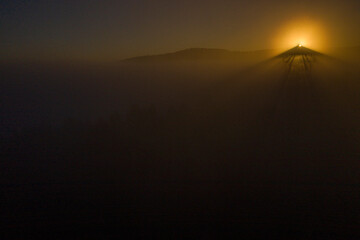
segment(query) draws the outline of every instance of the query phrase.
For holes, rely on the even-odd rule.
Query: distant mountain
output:
[[[286,57],[298,55],[311,55],[317,56],[321,56],[325,55],[321,53],[311,49],[301,46],[297,46],[295,47],[290,49],[278,55],[277,57]]]
[[[256,60],[268,57],[272,51],[270,50],[264,50],[244,52],[238,51],[231,51],[223,49],[194,48],[189,48],[191,49],[187,49],[175,52],[163,54],[155,55],[142,56],[126,59],[123,61],[128,62],[183,62],[216,62],[243,61],[247,61],[252,59],[256,59]]]

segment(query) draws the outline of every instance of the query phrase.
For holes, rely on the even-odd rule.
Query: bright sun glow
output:
[[[279,29],[273,42],[274,48],[279,49],[286,50],[284,49],[289,49],[295,46],[300,46],[298,47],[306,46],[315,50],[323,50],[325,47],[326,38],[325,29],[323,25],[316,21],[308,19],[296,19],[287,23]]]

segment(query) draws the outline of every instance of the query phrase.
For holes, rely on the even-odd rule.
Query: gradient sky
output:
[[[251,50],[276,48],[278,40],[289,30],[289,23],[302,21],[315,22],[322,28],[322,44],[335,47],[342,46],[360,46],[360,0],[306,0],[298,1],[272,0],[246,0],[242,1],[228,0],[209,0],[205,1],[195,0],[85,0],[37,0],[0,0],[0,47],[1,60],[12,59],[67,59],[112,60],[141,55],[169,52],[194,47],[224,48],[234,50]]]

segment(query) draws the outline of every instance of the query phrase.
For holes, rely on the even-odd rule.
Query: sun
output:
[[[305,40],[303,39],[301,39],[297,41],[297,45],[298,47],[302,47],[305,46]]]
[[[306,18],[299,18],[288,21],[284,24],[278,31],[275,35],[273,41],[274,48],[284,50],[289,49],[295,46],[300,47],[306,46],[313,49],[321,50],[325,47],[326,43],[325,39],[326,39],[325,27],[322,23]]]

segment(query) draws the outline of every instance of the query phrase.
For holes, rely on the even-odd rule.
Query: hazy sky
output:
[[[299,1],[271,0],[246,0],[242,1],[230,0],[117,0],[37,0],[0,0],[0,49],[1,59],[47,59],[68,58],[98,60],[114,60],[139,55],[160,53],[179,50],[191,47],[223,48],[237,50],[251,50],[273,48],[278,47],[281,38],[287,34],[292,22],[298,23],[304,20],[310,26],[313,22],[317,24],[313,31],[321,33],[322,43],[331,46],[353,46],[360,45],[360,0],[305,0]],[[313,33],[311,42],[316,42],[317,33]]]

